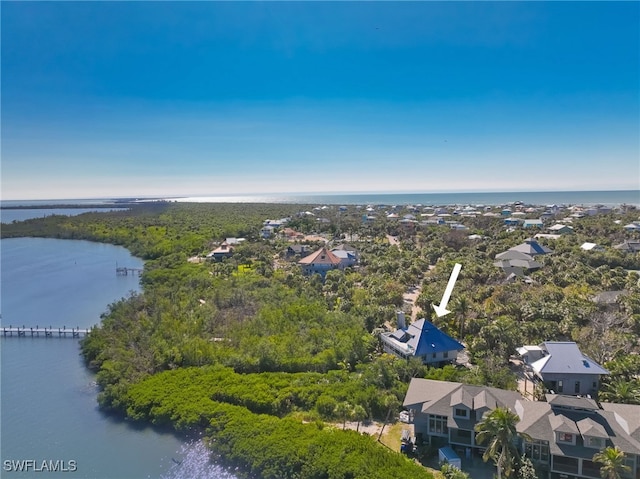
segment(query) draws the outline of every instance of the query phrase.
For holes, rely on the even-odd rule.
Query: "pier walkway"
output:
[[[2,326],[0,328],[4,337],[63,337],[78,338],[87,336],[90,333],[91,329],[75,328],[67,329],[66,326],[62,327],[28,327],[24,326],[20,327],[15,327],[11,326],[7,327]]]
[[[125,276],[129,274],[129,273],[133,274],[137,274],[138,276],[142,275],[143,270],[142,268],[138,268],[118,267],[116,265],[116,274],[119,275],[123,275]]]

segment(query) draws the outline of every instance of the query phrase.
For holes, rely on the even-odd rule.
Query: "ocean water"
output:
[[[152,198],[127,199],[141,202],[161,200],[183,202],[218,203],[271,203],[349,205],[366,205],[370,204],[393,205],[491,205],[495,206],[508,204],[520,201],[527,204],[542,205],[598,205],[615,206],[624,204],[640,206],[640,188],[635,190],[579,191],[491,192],[415,193],[383,193],[379,192],[359,193],[277,193],[242,195],[159,196]],[[25,200],[5,200],[0,203],[4,207],[48,205],[79,205],[100,203],[117,205],[119,198],[103,199]]]
[[[183,479],[192,478],[233,479],[233,475],[209,461],[209,455],[200,441],[186,442],[171,434],[143,427],[134,427],[125,421],[107,416],[98,409],[95,376],[84,367],[77,339],[65,338],[0,337],[0,474],[1,478],[64,477],[105,479],[152,478]],[[33,238],[17,238],[0,240],[1,263],[0,304],[2,326],[42,326],[86,328],[98,323],[107,305],[139,289],[139,279],[136,275],[120,276],[115,274],[115,265],[139,268],[144,264],[122,247],[79,241]],[[58,466],[58,472],[43,470],[42,461]],[[24,461],[34,461],[29,470],[18,472],[17,468],[30,463]]]
[[[563,191],[541,192],[481,192],[475,193],[469,192],[447,193],[367,193],[345,194],[281,194],[230,196],[192,196],[163,198],[170,201],[185,202],[205,202],[218,203],[222,202],[255,203],[284,203],[350,205],[366,205],[371,204],[396,205],[503,205],[520,201],[527,204],[540,205],[595,205],[599,204],[613,206],[624,204],[640,206],[640,190],[617,190],[613,191]]]

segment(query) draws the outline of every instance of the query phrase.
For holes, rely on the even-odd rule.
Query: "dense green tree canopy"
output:
[[[98,401],[106,409],[184,432],[205,431],[212,449],[250,473],[270,477],[420,477],[423,471],[359,434],[323,427],[322,423],[394,418],[412,376],[516,389],[516,379],[508,362],[518,346],[550,340],[572,340],[612,372],[603,385],[602,399],[637,403],[640,321],[640,257],[611,247],[639,235],[619,226],[637,220],[638,210],[574,220],[574,234],[540,241],[555,252],[536,259],[543,268],[528,272],[531,281],[507,281],[504,272],[493,264],[496,255],[524,241],[532,233],[522,230],[507,231],[500,217],[459,217],[470,229],[464,232],[437,225],[420,225],[411,233],[386,216],[391,207],[381,208],[374,223],[362,221],[363,209],[276,204],[196,204],[155,202],[129,205],[129,210],[49,217],[3,225],[1,237],[35,236],[92,240],[122,245],[146,261],[142,280],[143,291],[109,305],[98,328],[81,344],[86,363],[96,371],[101,391]],[[397,310],[418,318],[424,317],[466,344],[470,367],[428,368],[415,361],[404,361],[382,353],[377,335],[394,324]],[[295,240],[310,249],[347,243],[359,252],[358,266],[330,272],[323,278],[303,275],[297,262],[304,255],[287,254],[288,241],[277,233],[267,240],[259,235],[266,219],[291,218],[287,226],[311,237]],[[463,265],[450,304],[451,314],[437,319],[430,305],[439,303],[455,262]],[[208,261],[204,256],[229,237],[244,237],[229,259]],[[379,456],[381,463],[358,469],[355,464],[364,456]],[[579,247],[585,240],[603,245],[604,251],[584,251]],[[600,301],[597,294],[614,291],[615,301]],[[414,290],[418,294],[414,309],[405,296]],[[514,469],[507,459],[500,463],[507,475]],[[389,473],[395,467],[405,475]],[[470,232],[481,236],[469,240]]]

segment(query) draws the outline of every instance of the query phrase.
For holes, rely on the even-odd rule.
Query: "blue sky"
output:
[[[640,122],[639,73],[640,5],[631,2],[54,2],[2,2],[2,199],[24,199],[313,192],[403,192],[640,189]]]

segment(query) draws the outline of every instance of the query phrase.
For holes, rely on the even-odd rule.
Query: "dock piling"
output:
[[[44,333],[42,337],[53,337],[53,332],[56,330],[50,326],[48,327],[40,328],[39,325],[35,327],[27,327],[23,325],[22,327],[14,327],[11,325],[8,327],[2,327],[2,333],[4,337],[14,337],[14,332],[17,337],[26,337],[26,333],[29,332],[31,337],[40,337],[40,333]],[[66,325],[61,328],[57,327],[58,337],[65,337],[78,338],[87,336],[91,330],[91,328],[73,328],[67,330]]]

